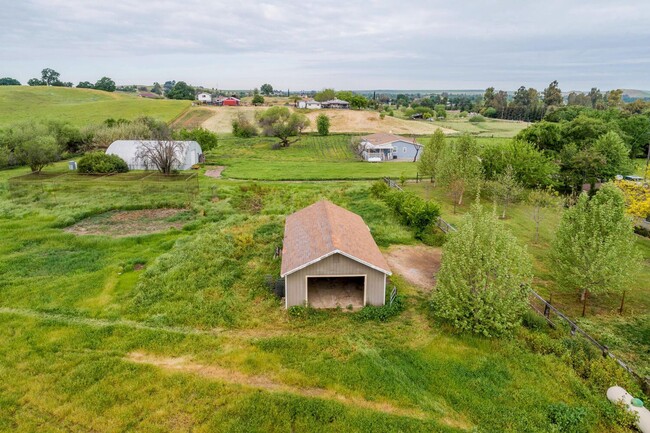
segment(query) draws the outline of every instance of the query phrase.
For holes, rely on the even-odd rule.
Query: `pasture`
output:
[[[81,127],[93,123],[100,123],[109,118],[133,120],[138,117],[147,116],[168,122],[174,119],[190,106],[191,101],[159,100],[140,98],[135,95],[116,92],[111,93],[89,89],[54,87],[0,86],[0,127],[26,120],[54,120],[67,122],[75,126]]]
[[[608,416],[612,409],[599,390],[584,382],[569,365],[552,355],[534,354],[519,338],[499,340],[457,335],[429,318],[427,294],[396,275],[391,279],[404,299],[405,311],[386,322],[365,319],[356,313],[305,311],[303,315],[290,316],[266,286],[266,276],[279,273],[279,262],[272,253],[282,238],[283,216],[325,197],[362,215],[381,248],[416,243],[411,231],[400,224],[385,204],[369,195],[370,182],[304,183],[249,182],[201,177],[201,194],[189,204],[185,197],[161,192],[144,197],[136,183],[111,191],[105,179],[76,184],[76,188],[54,192],[39,187],[13,198],[6,187],[6,179],[25,170],[1,171],[0,268],[4,279],[0,299],[1,345],[0,429],[29,433],[46,425],[52,431],[212,431],[235,432],[335,431],[548,432],[550,404],[561,402],[586,409],[594,432],[616,431]],[[80,236],[64,230],[72,224],[116,210],[134,210],[142,207],[186,208],[183,225],[147,235],[122,237]],[[61,170],[62,164],[48,170]]]

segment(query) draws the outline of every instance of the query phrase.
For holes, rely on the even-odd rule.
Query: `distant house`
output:
[[[157,143],[156,141],[150,140],[116,140],[107,149],[105,153],[116,155],[123,159],[131,170],[141,170],[156,169],[156,167],[149,166],[138,155],[140,149],[143,143]],[[178,170],[187,170],[200,161],[202,157],[202,150],[199,144],[195,141],[178,141],[181,145],[176,147],[176,158],[181,162],[174,168]]]
[[[199,93],[197,96],[197,100],[200,102],[206,103],[210,103],[212,102],[212,98],[211,94],[203,92],[204,93]]]
[[[349,109],[349,102],[343,100],[337,99],[333,99],[331,100],[325,101],[321,103],[321,107],[323,108],[336,109]]]
[[[388,133],[377,133],[361,137],[359,146],[359,150],[362,157],[365,161],[373,162],[392,161],[417,161],[421,155],[423,146],[414,139]]]
[[[310,109],[321,109],[322,107],[320,102],[313,99],[308,99],[306,100],[301,100],[297,102],[297,108]]]
[[[232,97],[224,97],[220,98],[215,101],[217,105],[226,106],[236,106],[240,105],[240,101],[238,98]]]
[[[360,216],[330,202],[325,200],[313,204],[286,217],[282,256],[281,277],[285,279],[285,307],[308,304],[315,308],[360,307],[367,305],[384,305],[386,296],[386,278],[391,272],[385,259],[376,244],[368,227]]]

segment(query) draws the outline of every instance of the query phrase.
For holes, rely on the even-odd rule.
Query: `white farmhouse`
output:
[[[302,100],[298,101],[297,106],[298,108],[309,109],[321,109],[321,103],[313,99],[308,99],[306,100]]]
[[[204,93],[199,93],[197,96],[197,100],[200,102],[207,103],[211,103],[212,101],[212,96],[208,93],[202,92]]]

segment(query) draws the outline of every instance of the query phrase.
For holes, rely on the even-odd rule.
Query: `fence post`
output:
[[[625,290],[624,290],[622,295],[621,304],[619,310],[619,314],[623,314],[624,305],[625,297]]]

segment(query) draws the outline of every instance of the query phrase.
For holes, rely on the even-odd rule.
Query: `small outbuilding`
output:
[[[281,276],[285,281],[285,307],[308,304],[315,308],[349,308],[358,308],[368,305],[384,305],[386,294],[386,277],[392,274],[386,261],[376,244],[368,227],[360,216],[330,202],[324,199],[288,216],[286,220],[282,255]]]
[[[116,140],[107,149],[105,153],[116,155],[123,159],[127,164],[130,170],[140,170],[157,169],[149,165],[140,157],[140,150],[144,144],[161,144],[166,142],[160,142],[153,140]],[[199,144],[195,141],[174,141],[175,146],[173,146],[176,158],[179,162],[175,168],[178,170],[188,170],[202,159],[202,150]]]
[[[204,92],[197,94],[197,100],[200,102],[206,103],[210,103],[212,102],[212,98],[211,94]]]

